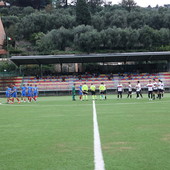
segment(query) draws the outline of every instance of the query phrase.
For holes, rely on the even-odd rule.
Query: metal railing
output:
[[[0,77],[13,77],[22,76],[18,71],[8,72],[4,70],[4,72],[0,72]]]

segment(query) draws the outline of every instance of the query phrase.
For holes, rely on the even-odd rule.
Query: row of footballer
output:
[[[26,84],[28,85],[23,84],[21,88],[19,89],[14,85],[16,84],[12,84],[6,87],[6,92],[7,104],[13,104],[15,102],[15,98],[16,99],[18,103],[24,102],[29,101],[27,102],[32,102],[34,100],[36,103],[38,96],[38,89],[37,85],[33,86],[31,85],[33,84]],[[21,90],[21,99],[18,98],[17,93],[18,95],[18,90]]]
[[[18,103],[24,102],[29,101],[27,102],[32,102],[33,100],[36,102],[39,94],[37,85],[27,84],[28,85],[23,84],[20,90],[21,90],[21,99],[19,99],[17,95],[18,91],[17,86],[16,88],[15,84],[11,84],[11,85],[6,87],[6,94],[7,102],[8,104],[12,104],[15,102],[15,98],[16,99]],[[154,100],[157,98],[161,99],[163,97],[164,91],[164,83],[160,80],[158,80],[158,83],[154,78],[152,82],[152,80],[149,80],[148,84],[146,86],[148,89],[148,96],[149,100]],[[97,99],[96,94],[96,86],[92,83],[89,89],[88,84],[87,86],[86,81],[84,84],[79,86],[79,96],[80,100],[88,100],[88,92],[89,90],[91,91],[92,99]],[[128,83],[128,93],[127,98],[132,98],[132,90],[135,89],[136,91],[136,98],[139,99],[140,97],[143,98],[142,94],[142,90],[141,86],[140,81],[137,81],[137,83],[135,87],[132,87],[131,82]],[[100,99],[106,99],[106,89],[107,91],[106,85],[102,82],[99,87],[100,95]],[[124,89],[123,85],[119,82],[117,86],[117,98],[120,99],[122,98],[123,90]],[[72,88],[72,99],[75,100],[75,83]]]
[[[153,80],[149,80],[148,84],[145,86],[148,90],[148,96],[149,100],[155,100],[156,98],[160,99],[163,97],[164,93],[164,83],[160,80],[156,81],[154,78]],[[97,99],[96,94],[96,86],[92,83],[90,87],[85,83],[84,84],[79,86],[79,99],[82,100],[88,100],[88,91],[90,91],[92,96],[92,100]],[[140,81],[137,81],[137,83],[133,88],[130,81],[129,83],[128,81],[128,85],[125,87],[129,89],[128,90],[127,98],[132,98],[132,92],[134,88],[136,92],[136,99],[143,98],[142,91],[142,89]],[[103,82],[99,85],[100,99],[106,99],[106,86]],[[123,85],[119,82],[117,86],[117,98],[120,99],[122,98],[122,96],[124,89]],[[72,99],[75,100],[75,83],[72,89]]]

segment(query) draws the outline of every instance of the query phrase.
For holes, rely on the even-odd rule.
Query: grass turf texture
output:
[[[4,104],[0,105],[0,165],[0,169],[5,170],[81,170],[90,170],[94,169],[93,156],[93,131],[92,108],[92,100],[86,101],[71,101],[71,96],[67,97],[41,97],[37,103],[25,103],[9,105]],[[164,99],[160,100],[150,101],[146,98],[138,100],[136,99],[128,99],[116,100],[116,96],[108,96],[108,100],[104,101],[96,100],[96,106],[103,153],[106,170],[168,170],[170,166],[169,160],[170,154],[170,112],[169,107],[170,99],[170,95],[166,94]],[[5,103],[5,98],[1,101]]]

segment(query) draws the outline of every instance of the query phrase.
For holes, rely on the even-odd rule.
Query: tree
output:
[[[63,27],[61,27],[61,28],[57,30],[55,29],[51,31],[44,36],[43,36],[41,40],[37,42],[38,44],[39,50],[42,51],[47,51],[49,52],[51,50],[65,50],[66,47],[69,47],[72,41],[72,32],[70,30],[66,29]]]
[[[101,17],[98,15],[94,15],[92,18],[91,23],[93,27],[94,25],[94,28],[100,31],[104,28],[104,21],[103,17]]]
[[[2,17],[3,25],[6,27],[4,28],[8,28],[13,25],[14,26],[18,21],[19,23],[19,18],[17,16],[13,16],[9,15],[9,16]]]
[[[68,5],[68,0],[52,0],[52,4],[54,8],[61,7],[67,7]]]
[[[122,0],[120,4],[121,6],[130,12],[137,4],[136,3],[134,0]]]
[[[160,40],[161,45],[165,45],[163,46],[168,45],[170,44],[170,30],[169,29],[161,28],[159,31],[161,35],[161,42]]]
[[[134,29],[129,28],[131,29],[128,30],[129,34],[128,38],[127,47],[129,49],[133,49],[138,48],[139,44],[139,31]]]
[[[96,31],[98,30],[92,29],[91,31],[85,32],[80,34],[80,36],[76,35],[74,39],[74,44],[75,42],[76,47],[78,47],[78,49],[88,52],[88,53],[95,49],[95,50],[98,49],[99,49],[100,45],[100,36],[99,32]]]
[[[46,35],[42,32],[37,32],[39,33],[34,33],[32,34],[30,39],[32,43],[36,45],[37,44],[41,41],[40,40]]]
[[[143,27],[144,24],[145,26],[145,18],[144,20],[145,17],[143,13],[138,11],[134,11],[130,12],[127,16],[127,19],[128,27],[130,27],[134,29],[137,29]]]
[[[123,7],[119,5],[107,6],[101,6],[100,4],[101,0],[78,0],[76,7],[68,6],[67,8],[63,8],[65,5],[65,0],[52,0],[55,1],[63,2],[62,7],[51,8],[50,13],[45,9],[37,11],[33,8],[32,3],[36,0],[8,0],[11,2],[16,3],[16,6],[13,5],[9,8],[0,8],[0,12],[2,20],[6,33],[16,41],[20,40],[23,41],[29,41],[32,47],[36,49],[38,48],[47,53],[51,53],[52,50],[63,50],[67,47],[74,48],[74,47],[83,51],[92,51],[101,49],[121,50],[138,49],[140,48],[153,50],[162,48],[169,49],[170,41],[170,8],[159,7],[158,9],[152,8],[142,8],[133,6],[124,3],[133,2],[126,0],[122,1],[122,5],[125,4]],[[89,11],[90,2],[96,4],[96,8],[91,14]],[[51,0],[41,0],[41,6],[44,6],[51,2]],[[31,7],[25,6],[31,3]],[[22,44],[16,43],[20,46]],[[39,0],[35,2],[40,2]],[[22,5],[27,7],[20,6]]]
[[[125,50],[128,49],[128,42],[129,36],[129,32],[128,28],[124,29],[120,29],[120,37],[119,46],[120,48]]]
[[[89,52],[93,49],[97,49],[99,48],[100,36],[98,31],[91,26],[87,25],[88,26],[82,25],[80,25],[76,27],[73,30],[74,39],[74,43],[75,47],[79,49],[84,51]]]
[[[8,60],[9,61],[6,61],[0,62],[0,72],[4,72],[4,70],[7,70],[8,72],[17,70],[17,69],[16,65]]]
[[[109,28],[105,30],[102,30],[101,32],[101,36],[102,44],[104,48],[113,49],[117,48],[118,47],[120,43],[119,44],[120,40],[120,32],[118,28],[114,27],[113,28]]]
[[[97,8],[103,4],[105,2],[102,0],[89,0],[88,2],[89,8],[90,6],[90,11],[93,13],[95,13]]]
[[[77,0],[76,11],[76,21],[78,25],[84,24],[85,25],[90,25],[91,23],[91,16],[89,11],[88,6],[85,0]]]
[[[20,15],[22,12],[23,11],[19,8],[21,7],[14,6],[10,7],[9,14],[10,15]]]
[[[163,25],[165,25],[166,24],[165,17],[162,15],[158,13],[153,13],[150,17],[148,25],[153,28],[155,29],[159,29],[163,27]]]
[[[8,0],[8,2],[12,5],[20,6],[21,7],[25,7],[30,6],[34,8],[38,9],[45,6],[46,5],[53,2],[50,1],[52,0]]]
[[[165,15],[163,19],[164,24],[165,28],[170,28],[170,13],[169,13]]]
[[[29,7],[25,7],[23,10],[23,14],[28,15],[35,12],[35,11],[32,7],[28,6]]]
[[[94,29],[92,26],[86,25],[80,25],[76,27],[74,27],[73,32],[74,36],[77,34],[79,37],[81,33],[83,33],[91,31]]]
[[[140,29],[139,34],[140,32],[139,41],[143,46],[145,49],[151,48],[153,45],[154,29],[148,26],[144,26],[144,27]]]
[[[116,11],[112,14],[111,12],[112,15],[107,19],[111,20],[108,22],[110,24],[109,27],[114,26],[122,28],[126,28],[127,26],[127,12],[125,11],[114,10]]]
[[[46,23],[48,20],[48,15],[39,13],[32,13],[34,14],[26,15],[28,16],[22,18],[20,22],[17,24],[18,30],[18,34],[19,38],[23,38],[24,37],[25,39],[29,39],[31,34],[41,32],[46,32]]]

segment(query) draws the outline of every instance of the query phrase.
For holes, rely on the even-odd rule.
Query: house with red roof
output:
[[[9,7],[10,5],[11,4],[4,1],[0,0],[0,7]]]
[[[3,48],[4,42],[6,38],[6,35],[3,25],[1,18],[0,19],[0,55],[7,54],[7,51],[4,49]],[[1,0],[1,2],[2,2],[2,1]]]

